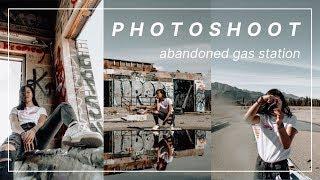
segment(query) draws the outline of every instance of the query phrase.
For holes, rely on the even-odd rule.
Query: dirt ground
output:
[[[139,122],[135,121],[136,122],[130,122],[122,120],[121,117],[128,115],[126,114],[130,114],[126,109],[117,107],[117,108],[113,107],[111,108],[105,108],[104,112],[105,112],[104,130],[106,131],[121,130],[130,130],[130,129],[134,130],[137,128],[150,128],[154,126],[155,124],[153,118],[153,117],[150,113],[147,117],[147,119],[148,120]],[[182,115],[176,115],[175,118],[176,121],[175,126],[184,129],[192,129],[207,130],[211,130],[211,114],[209,113],[186,113]],[[159,123],[161,124],[161,120]]]

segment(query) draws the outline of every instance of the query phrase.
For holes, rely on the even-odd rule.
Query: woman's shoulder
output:
[[[14,107],[11,109],[10,115],[11,114],[18,114],[18,106]]]
[[[41,114],[39,115],[43,114],[47,116],[47,112],[45,108],[40,106],[37,106],[37,110],[38,114]]]
[[[170,103],[172,103],[172,100],[169,98],[167,97],[163,100]]]

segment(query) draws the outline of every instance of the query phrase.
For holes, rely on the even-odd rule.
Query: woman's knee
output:
[[[71,108],[71,105],[70,104],[66,102],[63,102],[59,104],[58,107],[58,108],[62,108],[66,109],[67,108]]]
[[[16,151],[15,145],[14,147],[12,144],[9,143],[9,144],[4,143],[6,144],[1,145],[0,150],[1,151]]]
[[[0,162],[6,161],[10,160],[10,161],[15,158],[16,153],[16,149],[15,146],[14,146],[11,144],[3,144],[0,148]]]

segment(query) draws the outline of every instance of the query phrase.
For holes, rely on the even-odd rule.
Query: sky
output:
[[[173,37],[171,33],[173,29],[171,25],[171,21],[182,21],[186,24],[189,24],[195,21],[208,21],[210,16],[210,11],[163,11],[119,10],[115,11],[105,10],[104,27],[105,34],[104,39],[104,57],[114,59],[127,60],[153,63],[158,70],[164,71],[175,72],[177,69],[181,72],[202,73],[206,84],[206,88],[210,89],[210,71],[211,71],[209,58],[201,61],[190,59],[178,59],[170,60],[160,59],[159,52],[168,48],[169,47],[176,50],[187,49],[192,50],[196,48],[206,49],[210,49],[210,41],[207,40],[205,36],[195,38],[191,38],[186,33],[188,29],[187,26],[180,28],[178,37]],[[158,7],[206,7],[210,6],[210,1],[194,1],[190,0],[180,1],[172,1],[166,0],[149,2],[151,1],[139,0],[134,2],[126,0],[124,1],[117,1],[111,0],[105,2],[105,7],[112,8],[127,7],[131,8]],[[144,36],[140,37],[129,37],[131,22],[135,22],[139,23],[143,21],[145,24]],[[156,37],[151,36],[150,31],[151,24],[157,21],[164,23],[165,29],[163,35]],[[125,24],[124,30],[115,37],[112,36],[113,21],[119,21]]]
[[[311,84],[310,67],[311,63],[310,40],[310,11],[249,11],[175,11],[136,11],[132,10],[120,11],[110,11],[106,10],[104,22],[105,34],[104,41],[105,45],[104,57],[109,58],[151,62],[161,70],[174,71],[178,69],[183,71],[200,72],[207,72],[210,76],[210,81],[224,83],[244,89],[256,91],[265,92],[272,88],[277,88],[286,92],[302,97],[311,95]],[[232,38],[224,36],[220,36],[214,39],[207,36],[202,36],[195,38],[190,38],[190,36],[180,36],[177,38],[165,33],[160,37],[152,37],[147,33],[140,37],[129,37],[130,23],[144,21],[146,24],[146,33],[149,29],[151,22],[159,21],[167,24],[176,20],[181,20],[186,24],[196,21],[200,21],[204,24],[210,24],[213,20],[222,22],[235,21],[233,22],[241,21],[244,26],[253,21],[261,22],[263,28],[275,20],[283,24],[283,31],[279,37],[275,38],[270,38],[266,36],[266,27],[262,31],[262,35],[256,38],[249,38],[245,33],[241,33],[240,37]],[[159,51],[169,47],[175,49],[192,49],[199,48],[205,50],[213,50],[227,48],[244,50],[247,48],[260,50],[268,48],[293,48],[301,51],[301,59],[285,60],[276,59],[262,61],[258,59],[233,61],[221,61],[221,59],[195,60],[188,59],[178,60],[160,60],[159,55]],[[129,0],[120,1],[110,0],[105,2],[105,7],[114,8],[118,7],[125,8],[153,8],[180,7],[229,8],[246,7],[250,8],[261,7],[282,7],[286,8],[295,7],[311,7],[315,8],[320,7],[318,1],[293,1],[285,0],[280,2],[275,0],[270,1],[242,0],[241,2],[233,0],[227,0],[221,1],[215,0],[193,1],[189,0],[179,1],[156,1],[140,0],[133,2]],[[320,98],[320,63],[316,60],[319,54],[316,50],[313,54],[313,97]],[[289,37],[290,30],[285,28],[286,23],[298,20],[302,22],[301,28],[299,28],[295,37]],[[115,37],[111,37],[113,21],[125,22],[125,30]],[[314,35],[314,46],[318,46],[319,40]],[[320,25],[314,22],[313,27],[317,29]],[[319,13],[315,9],[314,14]],[[208,66],[211,66],[211,70],[208,70]]]

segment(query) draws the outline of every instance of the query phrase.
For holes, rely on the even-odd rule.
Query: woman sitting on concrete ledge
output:
[[[31,152],[37,149],[42,150],[46,148],[49,143],[53,138],[60,128],[63,123],[68,127],[62,139],[62,144],[77,147],[100,147],[103,143],[103,139],[101,134],[97,132],[93,132],[85,125],[79,123],[75,113],[71,106],[67,103],[63,103],[58,106],[48,118],[45,108],[39,106],[36,100],[34,89],[29,85],[25,85],[20,88],[19,105],[11,110],[10,116],[10,120],[12,133],[2,145],[0,148],[0,179],[13,179],[13,173],[8,171],[8,165],[10,171],[13,171],[14,161],[21,159],[26,152]]]

